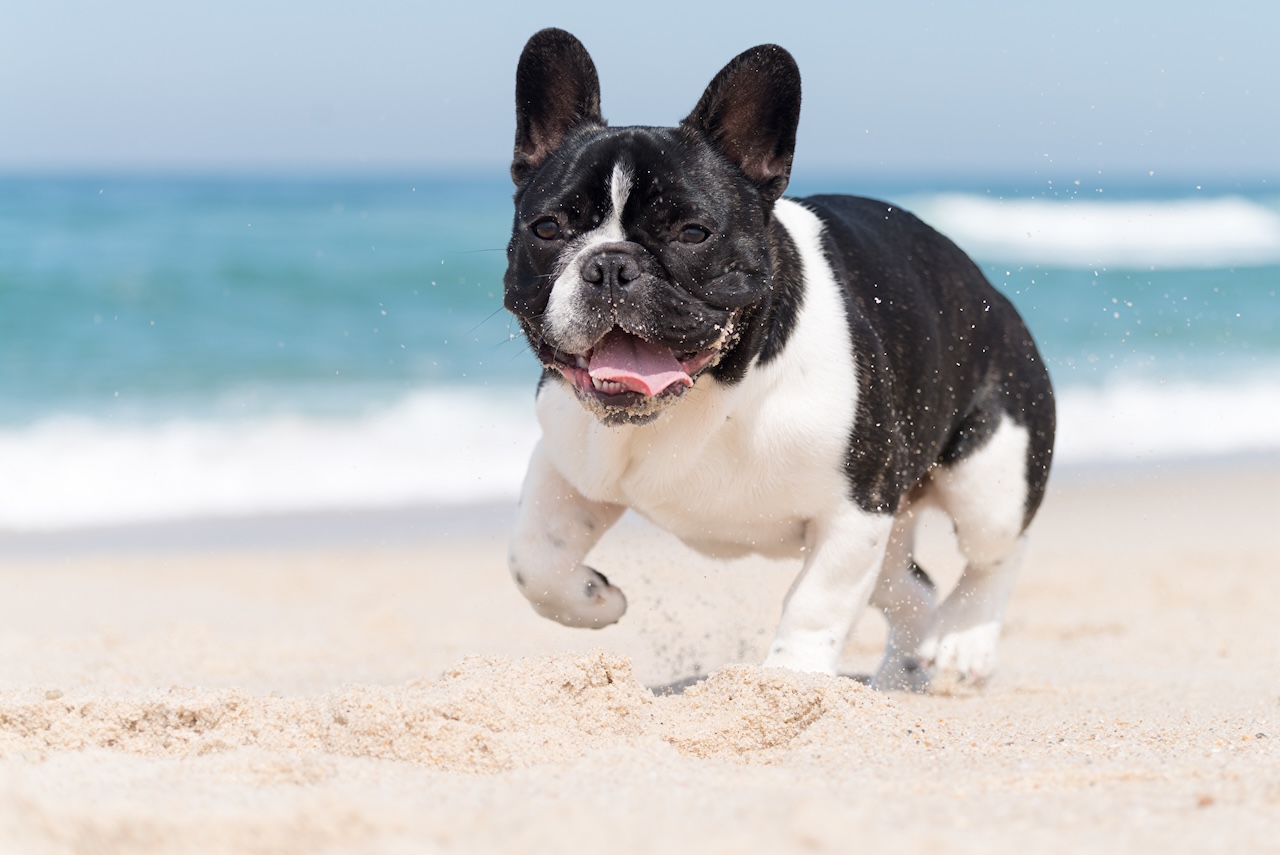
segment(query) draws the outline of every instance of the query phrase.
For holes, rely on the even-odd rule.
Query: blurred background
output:
[[[537,432],[531,405],[538,370],[500,304],[509,222],[514,67],[525,39],[541,26],[564,26],[584,41],[600,69],[605,114],[613,124],[673,124],[687,113],[717,69],[747,46],[776,41],[794,53],[804,76],[804,104],[790,196],[822,191],[874,195],[913,210],[964,247],[1022,311],[1046,355],[1060,395],[1060,466],[1170,465],[1280,452],[1280,67],[1274,44],[1280,13],[1275,3],[930,3],[862,4],[677,3],[429,4],[375,2],[43,3],[7,8],[0,26],[0,530],[33,531],[187,518],[513,500]]]

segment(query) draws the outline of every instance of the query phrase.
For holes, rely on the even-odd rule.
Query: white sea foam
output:
[[[944,194],[907,200],[907,206],[978,260],[1074,267],[1149,268],[1175,269],[1265,265],[1280,263],[1280,213],[1265,205],[1240,197],[1197,198],[1165,201],[1133,201],[1002,199],[966,194]]]
[[[388,409],[351,421],[283,418],[231,423],[176,421],[127,427],[69,419],[49,420],[24,429],[0,431],[0,530],[57,530],[85,526],[278,512],[387,507],[416,503],[462,504],[481,501],[514,501],[538,433],[528,389],[499,394],[423,391]],[[1280,450],[1280,379],[1261,379],[1211,386],[1121,381],[1101,388],[1070,387],[1060,390],[1057,464],[1146,463],[1190,457]]]
[[[1064,464],[1107,462],[1148,462],[1233,454],[1280,451],[1280,378],[1257,378],[1211,385],[1184,381],[1164,385],[1145,381],[1114,381],[1100,388],[1071,387],[1058,391],[1058,434],[1056,460]]]
[[[33,530],[277,512],[384,507],[415,503],[461,503],[515,498],[537,434],[530,389],[523,388],[502,396],[433,390],[416,394],[385,410],[349,420],[282,417],[233,423],[178,420],[128,426],[74,419],[51,419],[20,430],[0,430],[0,529]]]

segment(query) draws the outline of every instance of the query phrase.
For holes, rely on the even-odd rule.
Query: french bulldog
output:
[[[527,468],[508,562],[517,587],[541,615],[572,627],[604,627],[622,618],[628,600],[606,577],[582,562],[628,507],[707,555],[796,556],[804,563],[785,601],[764,666],[835,674],[848,634],[866,603],[881,609],[889,622],[888,643],[874,685],[921,690],[939,673],[978,683],[992,673],[1000,629],[1029,525],[1044,495],[1056,429],[1053,394],[1044,362],[1018,313],[958,247],[894,204],[840,194],[786,199],[801,101],[799,68],[785,49],[763,44],[737,56],[715,76],[689,115],[676,127],[610,127],[602,116],[597,69],[582,43],[563,30],[545,29],[527,41],[516,74],[515,211],[503,299],[544,369],[535,404],[543,435]],[[945,600],[913,558],[913,529],[926,503],[950,515],[967,567]]]

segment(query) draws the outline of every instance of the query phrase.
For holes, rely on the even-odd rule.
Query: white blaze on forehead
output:
[[[546,331],[550,339],[562,348],[575,353],[582,353],[595,342],[584,340],[577,334],[584,324],[584,319],[580,317],[582,289],[595,287],[581,279],[582,262],[601,245],[626,241],[626,235],[622,223],[622,215],[633,186],[633,171],[627,163],[618,160],[614,165],[607,182],[608,208],[603,219],[595,228],[576,237],[565,246],[556,266],[556,276],[544,318]]]
[[[614,240],[621,240],[625,239],[621,221],[624,208],[631,191],[633,182],[633,174],[628,165],[618,161],[614,166],[609,180],[610,210],[606,220],[601,227],[618,235]]]

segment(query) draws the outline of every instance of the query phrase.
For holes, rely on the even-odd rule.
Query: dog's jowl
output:
[[[545,369],[536,397],[543,436],[529,465],[510,554],[513,579],[539,613],[572,627],[603,627],[624,616],[624,593],[582,560],[628,507],[709,555],[802,556],[804,565],[788,596],[765,665],[832,673],[852,625],[867,602],[884,611],[890,625],[888,648],[875,681],[879,686],[920,688],[937,672],[980,681],[992,672],[1000,628],[1029,524],[1042,498],[1051,459],[1055,417],[1049,377],[1029,333],[1015,311],[956,246],[911,215],[887,203],[847,195],[783,198],[789,178],[800,106],[800,76],[791,55],[775,45],[757,46],[734,59],[712,81],[688,117],[675,127],[609,127],[602,116],[597,71],[583,46],[567,32],[545,29],[532,37],[520,58],[516,80],[515,212],[504,298]],[[951,516],[967,565],[955,589],[942,601],[912,555],[914,512],[929,503]]]

